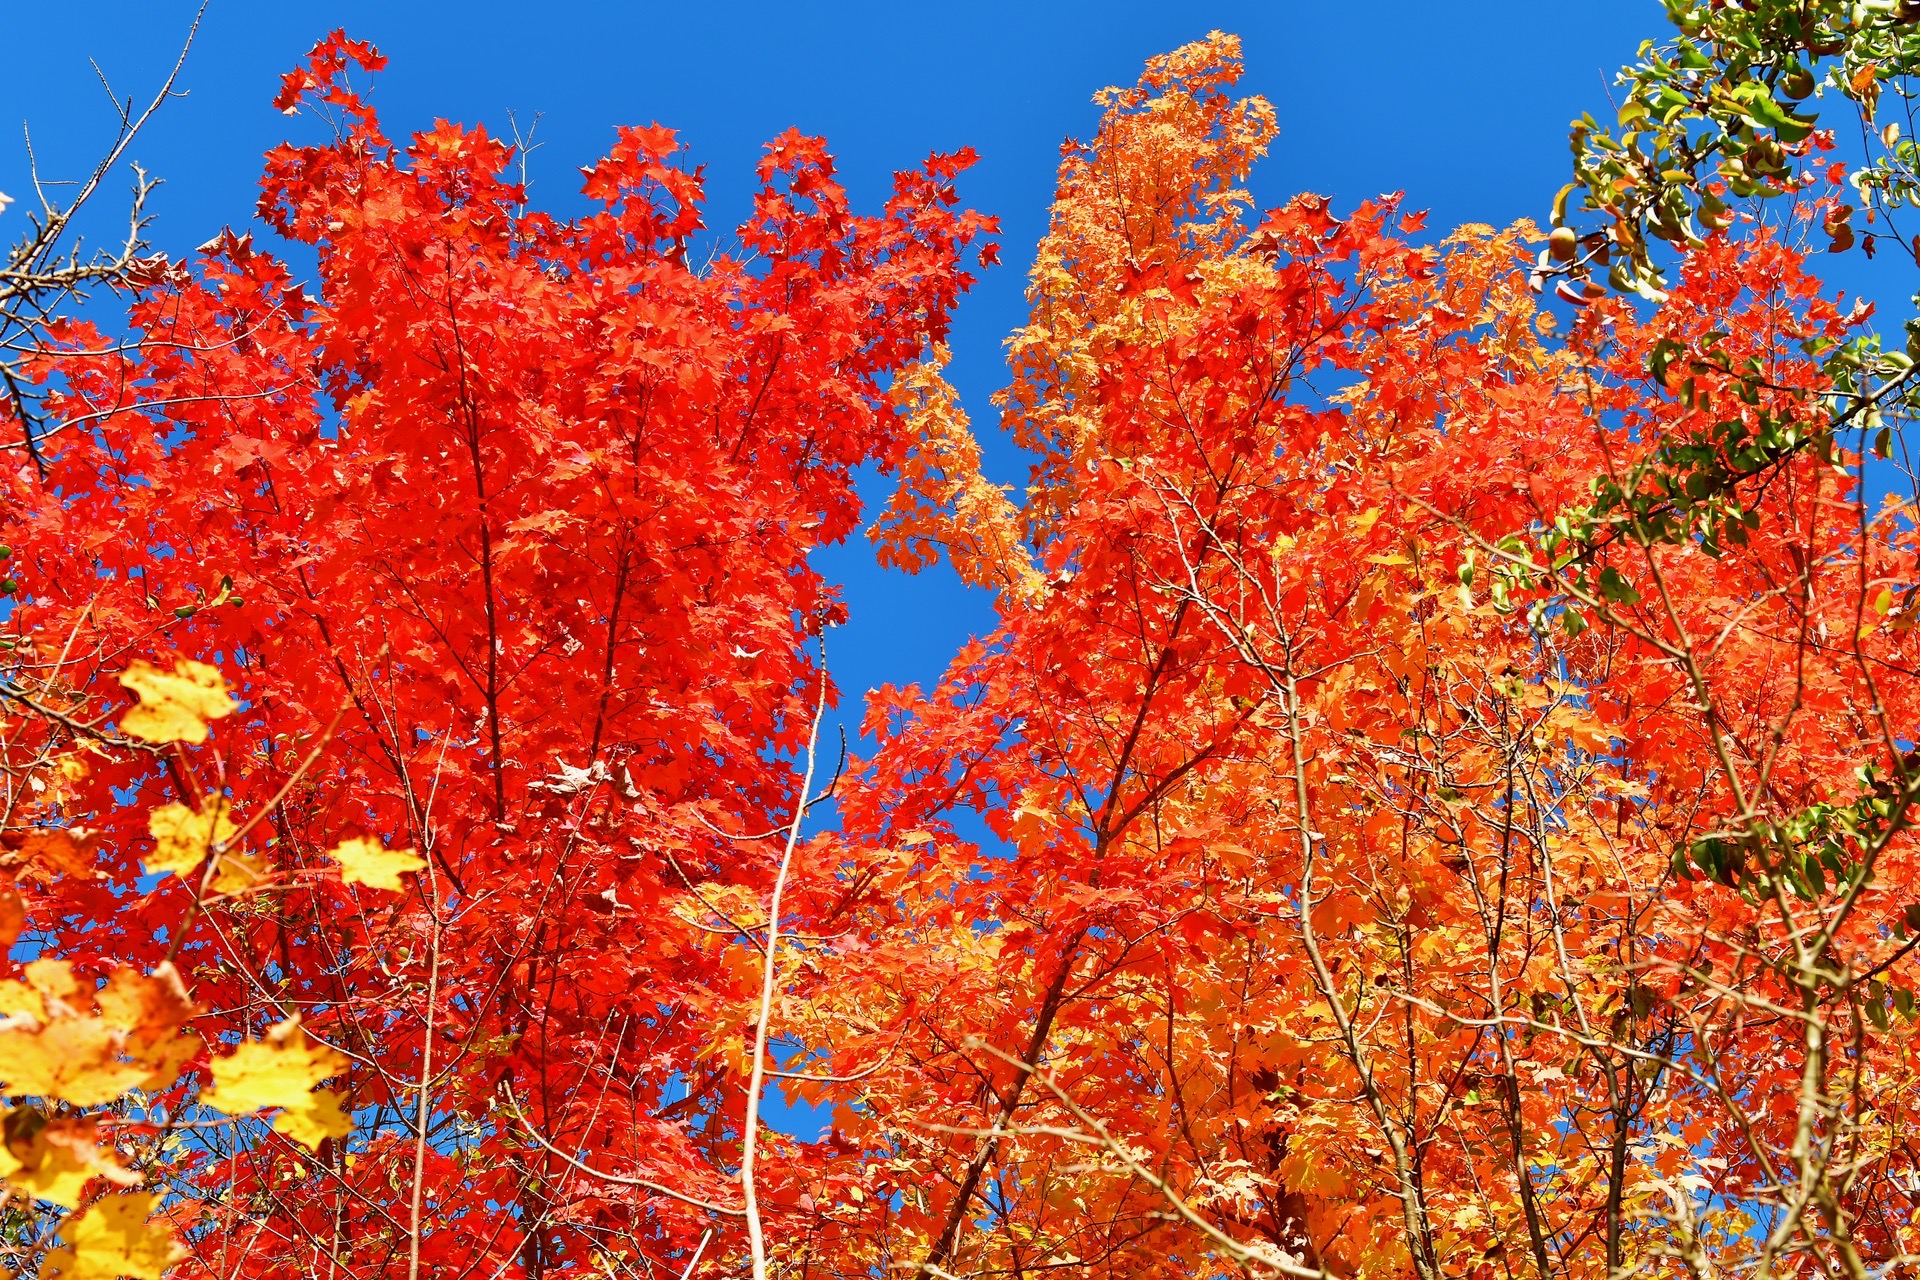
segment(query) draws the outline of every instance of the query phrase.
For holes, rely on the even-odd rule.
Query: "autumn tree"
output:
[[[123,346],[78,321],[52,327],[29,361],[59,443],[3,477],[19,599],[8,617],[7,844],[17,975],[0,984],[9,1264],[60,1275],[567,1276],[577,1275],[1539,1277],[1903,1274],[1914,1248],[1914,840],[1914,486],[1873,444],[1901,378],[1863,329],[1809,274],[1802,243],[1838,197],[1817,187],[1796,215],[1682,236],[1643,297],[1598,287],[1599,245],[1521,225],[1428,236],[1396,196],[1342,210],[1312,195],[1257,213],[1244,184],[1276,133],[1270,106],[1238,95],[1239,43],[1221,34],[1152,60],[1136,86],[1102,92],[1098,132],[1066,150],[999,412],[1034,469],[1023,494],[996,487],[943,369],[947,322],[992,229],[954,194],[967,155],[931,158],[874,214],[852,210],[817,139],[777,138],[734,250],[699,256],[701,179],[667,129],[629,129],[585,178],[591,212],[565,221],[526,207],[507,145],[450,123],[393,143],[354,84],[382,60],[338,34],[286,81],[279,103],[332,121],[332,139],[269,154],[260,212],[271,232],[319,259],[310,289],[264,244],[234,233],[147,283]],[[883,688],[865,706],[870,756],[847,761],[821,739],[838,596],[807,555],[862,528],[854,469],[875,462],[900,482],[868,529],[887,563],[947,560],[999,610],[934,688]],[[762,1099],[777,1086],[831,1114],[817,1143],[768,1128]]]
[[[629,129],[585,179],[591,214],[566,222],[524,207],[507,145],[449,123],[396,145],[348,80],[382,66],[372,48],[336,35],[287,79],[278,105],[331,119],[333,137],[269,155],[260,213],[274,233],[318,254],[312,292],[254,236],[229,233],[155,282],[131,310],[136,341],[115,346],[85,324],[57,328],[31,368],[57,421],[87,425],[8,473],[4,523],[20,599],[5,623],[17,715],[9,732],[14,868],[28,923],[15,953],[37,955],[12,999],[11,1134],[83,1125],[60,1146],[163,1198],[194,1274],[590,1274],[651,1258],[682,1267],[710,1218],[739,1223],[743,1080],[763,978],[748,942],[766,928],[761,898],[780,865],[795,909],[816,917],[873,889],[845,880],[838,844],[769,842],[807,807],[788,759],[806,751],[831,688],[817,650],[843,605],[806,556],[856,527],[855,468],[897,464],[907,443],[885,396],[892,373],[942,337],[986,221],[956,207],[952,184],[969,157],[935,156],[872,215],[852,210],[819,141],[790,133],[770,144],[736,252],[693,262],[703,179],[665,128]],[[147,1061],[134,1045],[156,1025],[85,1000],[96,981],[152,972],[173,1025],[191,1018],[195,1054]],[[62,1209],[81,1205],[77,1174],[54,1194],[16,1175],[19,1265],[34,1266]],[[770,1212],[801,1198],[811,1154],[754,1129],[778,1153],[756,1188]],[[78,1274],[149,1273],[72,1238],[84,1216],[60,1230]],[[92,1047],[57,1080],[25,1068],[81,1034]]]
[[[1255,221],[1238,186],[1272,134],[1265,104],[1231,98],[1238,48],[1221,37],[1153,62],[1137,90],[1108,92],[1099,135],[1067,155],[1002,413],[1037,461],[1025,501],[999,515],[1033,550],[985,524],[978,486],[939,471],[950,527],[920,509],[893,530],[909,559],[923,541],[953,544],[962,573],[984,553],[1002,583],[1002,630],[961,657],[940,689],[895,691],[869,712],[884,737],[862,819],[930,851],[920,874],[957,886],[882,928],[911,936],[860,1011],[928,1048],[872,1093],[862,1131],[894,1154],[905,1203],[890,1257],[962,1276],[1072,1265],[1090,1273],[1499,1274],[1878,1272],[1913,1249],[1911,1076],[1913,684],[1904,653],[1914,545],[1910,482],[1867,469],[1876,386],[1841,383],[1827,353],[1859,341],[1862,314],[1825,301],[1792,241],[1809,223],[1689,245],[1654,310],[1593,294],[1563,340],[1528,288],[1538,232],[1468,227],[1424,248],[1393,200],[1340,213],[1307,196]],[[945,820],[959,807],[980,809],[1011,852],[986,866]],[[953,458],[951,414],[937,415],[926,435]],[[932,929],[951,940],[951,958],[917,944]]]

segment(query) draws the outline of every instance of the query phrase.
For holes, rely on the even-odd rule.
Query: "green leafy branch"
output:
[[[1799,191],[1807,180],[1794,169],[1820,145],[1814,135],[1822,117],[1814,101],[1832,93],[1852,103],[1863,127],[1885,150],[1851,175],[1862,196],[1893,208],[1920,198],[1915,145],[1900,141],[1897,125],[1878,132],[1872,126],[1884,91],[1911,98],[1908,80],[1920,65],[1920,4],[1910,0],[1747,0],[1739,5],[1710,0],[1665,0],[1676,35],[1663,45],[1648,40],[1617,80],[1624,93],[1610,127],[1585,114],[1571,125],[1574,176],[1553,202],[1553,225],[1567,227],[1573,197],[1606,220],[1608,283],[1657,301],[1665,286],[1654,245],[1692,248],[1733,219],[1728,198],[1770,198]],[[1563,257],[1543,265],[1544,272],[1586,280],[1596,259]],[[1839,249],[1853,245],[1850,209],[1830,213],[1826,229]]]

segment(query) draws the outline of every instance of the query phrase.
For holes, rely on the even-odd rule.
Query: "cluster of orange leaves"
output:
[[[1764,901],[1675,871],[1672,854],[1702,832],[1847,796],[1878,722],[1920,719],[1902,612],[1864,605],[1915,581],[1911,510],[1863,510],[1857,475],[1808,455],[1771,473],[1751,542],[1715,558],[1692,544],[1597,551],[1644,589],[1570,638],[1462,583],[1467,554],[1553,518],[1660,438],[1737,414],[1818,414],[1821,372],[1802,344],[1850,329],[1779,236],[1714,241],[1656,312],[1599,302],[1559,339],[1523,285],[1533,229],[1464,228],[1433,244],[1391,198],[1343,214],[1310,196],[1256,218],[1241,184],[1275,136],[1271,108],[1233,95],[1239,47],[1220,35],[1153,61],[1137,88],[1105,92],[1096,139],[1067,151],[1000,410],[1036,467],[1023,497],[994,485],[942,369],[947,323],[992,224],[955,202],[964,157],[933,156],[875,215],[852,211],[819,141],[789,134],[769,146],[739,252],[694,264],[702,183],[667,130],[629,130],[585,181],[593,212],[568,222],[525,208],[506,145],[447,123],[397,146],[346,77],[379,56],[336,36],[286,83],[282,106],[324,105],[338,136],[269,155],[261,216],[318,260],[311,294],[282,259],[231,233],[137,300],[131,349],[74,324],[40,366],[66,428],[0,474],[19,599],[7,619],[7,922],[20,977],[0,983],[6,1179],[20,1265],[73,1276],[583,1276],[739,1268],[744,1087],[764,963],[789,1091],[832,1117],[819,1140],[764,1134],[758,1188],[776,1259],[808,1274],[1240,1275],[1248,1267],[1353,1277],[1676,1268],[1689,1249],[1742,1256],[1793,1159],[1804,1053],[1772,955],[1790,943]],[[871,532],[893,564],[950,563],[999,600],[999,629],[964,648],[937,689],[882,689],[865,709],[874,752],[839,781],[836,828],[798,843],[776,954],[759,943],[823,670],[817,641],[844,608],[808,554],[861,528],[855,472],[876,463],[901,481]],[[1829,1018],[1850,1046],[1823,1091],[1850,1091],[1838,1222],[1870,1259],[1915,1249],[1908,1025],[1864,1015],[1859,988]],[[1901,928],[1916,853],[1898,837],[1835,939],[1848,970],[1911,984]],[[1757,404],[1707,371],[1687,401],[1646,372],[1654,344],[1709,336],[1768,375]]]

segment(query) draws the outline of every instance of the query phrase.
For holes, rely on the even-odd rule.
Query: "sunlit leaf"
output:
[[[216,796],[205,799],[199,812],[176,802],[155,809],[149,817],[149,830],[156,843],[155,849],[144,861],[149,874],[170,873],[185,876],[197,869],[218,845],[232,839],[239,828],[231,821],[228,801]]]
[[[131,1192],[107,1196],[61,1226],[61,1236],[66,1246],[49,1254],[42,1268],[41,1277],[62,1277],[66,1280],[161,1280],[168,1268],[185,1256],[166,1223],[153,1217],[160,1198],[152,1193]]]
[[[342,842],[327,854],[340,867],[342,883],[363,884],[374,888],[397,891],[405,887],[399,876],[423,870],[428,863],[411,850],[387,850],[376,840],[366,837],[355,837]]]
[[[237,707],[218,668],[185,658],[177,662],[172,673],[165,672],[144,661],[134,663],[119,678],[121,684],[138,695],[139,705],[122,714],[119,724],[125,734],[151,742],[205,742],[209,733],[208,722],[231,714]]]

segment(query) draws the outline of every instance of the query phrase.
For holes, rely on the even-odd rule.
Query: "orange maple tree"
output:
[[[334,140],[270,153],[260,214],[319,261],[310,294],[280,258],[234,234],[147,284],[126,345],[72,322],[34,359],[49,411],[7,472],[5,929],[18,975],[0,982],[9,1265],[69,1276],[1086,1275],[1517,1276],[1893,1275],[1915,1249],[1914,864],[1913,484],[1863,438],[1905,375],[1874,363],[1837,391],[1829,360],[1866,318],[1826,299],[1794,244],[1810,221],[1726,231],[1688,252],[1657,307],[1604,297],[1558,324],[1527,288],[1537,231],[1466,226],[1434,242],[1393,197],[1342,212],[1309,195],[1257,216],[1241,184],[1275,135],[1267,103],[1234,97],[1239,45],[1220,34],[1152,61],[1137,87],[1103,92],[1098,135],[1067,150],[1000,411],[1035,470],[1021,498],[993,484],[943,370],[947,322],[994,228],[956,201],[964,153],[902,175],[879,213],[853,212],[817,139],[777,139],[737,252],[693,264],[702,183],[668,130],[629,130],[585,181],[593,212],[566,222],[525,207],[507,145],[449,124],[395,145],[346,78],[380,57],[336,34],[285,85],[280,105],[325,112]],[[964,647],[937,688],[883,688],[865,708],[871,757],[836,767],[820,740],[839,597],[807,555],[861,528],[855,469],[876,462],[900,484],[868,531],[890,564],[951,563],[999,602],[998,630]],[[771,1087],[832,1116],[817,1142],[766,1125]]]

